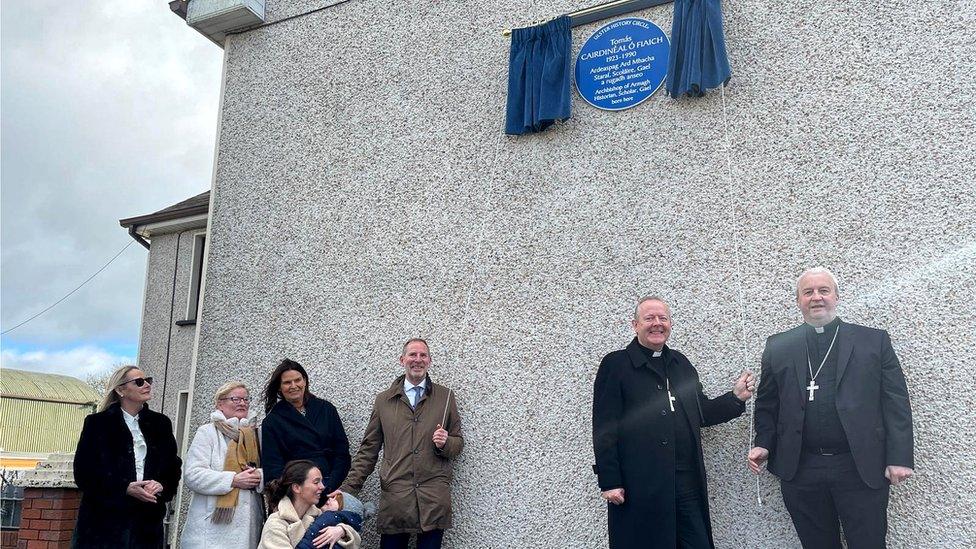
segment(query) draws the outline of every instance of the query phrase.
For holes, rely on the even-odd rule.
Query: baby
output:
[[[358,499],[350,494],[343,492],[334,497],[329,498],[322,507],[323,514],[319,515],[306,532],[302,540],[296,545],[296,549],[316,549],[312,542],[326,527],[339,526],[344,529],[346,535],[335,544],[336,548],[358,549],[360,542],[359,532],[361,531],[363,520],[372,514],[372,504],[366,506]]]

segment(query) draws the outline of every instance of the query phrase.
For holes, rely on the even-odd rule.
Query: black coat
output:
[[[625,503],[621,505],[608,504],[610,548],[615,549],[673,549],[676,545],[675,476],[674,430],[665,380],[647,364],[647,358],[635,338],[626,349],[608,354],[600,364],[594,387],[593,424],[594,448],[599,487],[604,491],[616,488],[625,488]],[[742,414],[745,405],[730,392],[709,400],[703,393],[697,372],[683,354],[665,346],[663,353],[672,391],[684,407],[696,447],[699,473],[703,490],[703,501],[707,502],[707,485],[701,450],[700,428],[728,421]],[[706,502],[706,522],[711,541],[711,526]]]
[[[883,472],[888,464],[914,468],[912,413],[905,379],[888,334],[882,330],[840,322],[836,343],[838,348],[835,405],[860,477],[869,487],[877,489],[888,485]],[[808,393],[806,389],[808,372],[806,336],[801,325],[793,329],[770,337],[763,352],[761,376],[755,403],[755,445],[770,450],[768,469],[783,480],[792,480],[796,474],[802,446],[802,433]]]
[[[285,400],[279,400],[262,423],[261,460],[266,481],[279,478],[287,461],[305,459],[315,462],[322,474],[325,487],[323,497],[340,486],[348,473],[351,462],[348,440],[336,408],[329,402],[312,396],[306,403],[304,416]]]
[[[86,417],[74,458],[74,479],[83,494],[72,543],[77,548],[161,548],[165,546],[163,523],[167,504],[176,493],[181,474],[181,462],[169,417],[144,407],[139,414],[139,425],[147,445],[143,480],[157,480],[165,489],[157,495],[157,503],[153,504],[142,502],[126,494],[127,486],[136,480],[135,461],[132,436],[123,418],[120,405],[116,402],[106,410]]]

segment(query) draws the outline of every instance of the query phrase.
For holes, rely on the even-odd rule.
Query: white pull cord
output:
[[[732,174],[731,153],[731,147],[729,134],[725,86],[720,87],[724,133],[727,183],[729,191],[729,203],[731,230],[733,241],[733,249],[734,265],[736,276],[741,280],[741,267],[736,210],[738,191]],[[746,336],[746,329],[744,313],[744,297],[742,284],[738,284],[738,302],[739,320],[741,329],[739,350],[741,363],[747,365]],[[749,421],[749,437],[746,450],[747,454],[751,450],[754,433],[754,404],[751,399],[746,404]],[[756,475],[756,496],[758,505],[763,505],[759,475]]]

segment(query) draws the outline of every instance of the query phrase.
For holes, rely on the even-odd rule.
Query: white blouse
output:
[[[147,444],[139,425],[138,420],[138,414],[133,416],[123,409],[123,418],[132,435],[135,461],[135,465],[136,481],[143,481],[145,460],[147,453]]]

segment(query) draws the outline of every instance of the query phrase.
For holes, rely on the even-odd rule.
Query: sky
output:
[[[112,0],[78,2],[32,0],[2,3],[0,33],[0,329],[7,330],[63,297],[132,241],[117,220],[159,210],[210,188],[219,102],[222,50],[191,28],[160,0]],[[148,250],[133,242],[108,268],[56,307],[27,324],[0,337],[0,363],[3,367],[72,375],[80,378],[101,373],[120,363],[136,362]]]

